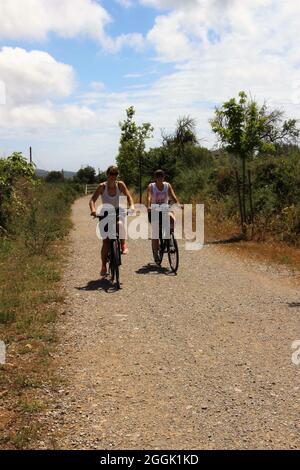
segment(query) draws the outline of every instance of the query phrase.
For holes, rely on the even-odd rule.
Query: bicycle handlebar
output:
[[[119,216],[122,215],[134,216],[136,212],[135,210],[131,209],[126,209],[118,208],[119,210]],[[116,215],[116,211],[108,211],[106,210],[104,211],[109,213],[105,216],[114,216]],[[95,216],[94,214],[94,219],[97,218],[103,217],[105,215],[103,214],[97,214],[97,212]],[[93,215],[92,213],[91,215]]]
[[[172,211],[173,206],[177,207],[181,209],[183,209],[183,206],[180,204],[171,204],[173,205],[167,204],[152,204],[150,208],[148,209],[149,211],[154,210],[156,210],[160,212],[167,212]]]

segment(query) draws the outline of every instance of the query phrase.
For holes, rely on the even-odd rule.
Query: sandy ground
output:
[[[122,290],[115,291],[107,280],[99,280],[100,258],[100,243],[95,234],[96,222],[89,217],[88,198],[81,198],[73,207],[74,228],[70,236],[70,250],[63,283],[66,294],[65,311],[58,324],[59,343],[57,360],[59,373],[64,382],[60,390],[49,398],[49,408],[41,420],[48,429],[38,448],[81,449],[157,449],[300,448],[299,402],[300,398],[300,366],[292,363],[292,342],[300,338],[300,292],[290,281],[289,274],[264,265],[232,257],[217,245],[207,245],[199,252],[187,252],[180,243],[181,256],[178,276],[169,275],[168,270],[158,270],[152,262],[150,241],[129,241],[130,254],[124,258],[121,272]]]

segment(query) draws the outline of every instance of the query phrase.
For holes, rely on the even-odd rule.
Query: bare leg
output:
[[[175,215],[172,212],[170,215],[170,228],[173,232],[174,230],[174,229],[176,221]]]
[[[153,239],[155,230],[153,226],[152,227],[152,248],[155,260],[158,259],[159,244],[159,240],[156,238],[154,238]],[[157,235],[156,233],[155,235]]]
[[[128,252],[128,250],[126,242],[126,232],[125,227],[123,221],[119,220],[118,225],[118,229],[120,237],[121,249],[123,254],[127,254]]]
[[[158,251],[159,247],[159,240],[156,239],[152,239],[152,246],[153,250]]]

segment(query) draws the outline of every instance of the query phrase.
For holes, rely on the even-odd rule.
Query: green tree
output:
[[[168,174],[171,179],[177,176],[187,168],[191,167],[195,163],[190,160],[190,158],[194,154],[194,150],[198,144],[198,140],[196,134],[196,122],[191,116],[182,116],[178,118],[174,133],[167,134],[162,130],[162,156],[164,161],[161,166]]]
[[[10,157],[0,159],[0,231],[7,231],[10,217],[13,212],[17,212],[22,209],[22,199],[20,195],[24,187],[29,184],[34,184],[35,180],[35,166],[27,161],[20,152],[14,152]]]
[[[74,179],[76,179],[74,180],[83,184],[92,184],[96,183],[96,171],[93,167],[89,166],[87,166],[85,167],[80,169],[77,173]]]
[[[97,179],[97,183],[101,183],[107,180],[107,175],[106,171],[102,171],[100,169],[96,178]]]
[[[215,118],[210,121],[213,132],[217,134],[222,147],[230,153],[241,159],[242,165],[242,206],[241,215],[243,230],[245,230],[245,225],[249,220],[246,210],[246,180],[247,162],[257,154],[271,153],[276,151],[276,146],[283,144],[290,144],[296,142],[299,136],[299,132],[296,119],[284,120],[284,113],[280,110],[269,110],[266,104],[259,106],[253,99],[249,99],[246,93],[242,91],[239,94],[239,100],[233,98],[223,104],[221,108],[216,108],[215,113]]]
[[[55,183],[64,182],[65,180],[63,172],[57,171],[52,171],[48,173],[46,177],[46,182],[53,183]]]
[[[163,145],[171,149],[176,156],[178,158],[182,161],[184,161],[185,148],[188,146],[194,146],[198,144],[198,140],[196,134],[196,121],[190,116],[183,116],[178,118],[174,134],[168,135],[162,133],[163,141]]]
[[[141,177],[146,155],[145,148],[147,139],[151,138],[154,130],[150,123],[143,123],[139,127],[134,120],[135,114],[135,110],[133,105],[126,110],[127,119],[119,124],[121,129],[121,134],[119,152],[117,159],[117,163],[122,177],[129,186],[140,187],[141,191]]]

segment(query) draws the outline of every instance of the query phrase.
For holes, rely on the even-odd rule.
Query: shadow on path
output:
[[[296,307],[300,308],[300,302],[290,302],[292,303],[288,303],[288,306],[291,308],[298,308]]]
[[[230,244],[237,243],[244,240],[244,236],[242,235],[236,235],[238,236],[234,236],[227,239],[215,240],[206,242],[205,245],[211,245],[226,244]]]
[[[90,281],[84,286],[80,287],[76,287],[77,290],[84,291],[104,291],[107,293],[111,293],[118,292],[118,290],[116,286],[109,280],[111,279],[103,278],[102,279],[98,279],[96,280]]]
[[[148,264],[140,268],[135,272],[138,274],[148,274],[152,273],[155,274],[174,275],[174,274],[171,270],[167,268],[161,267],[153,263],[148,263]]]

